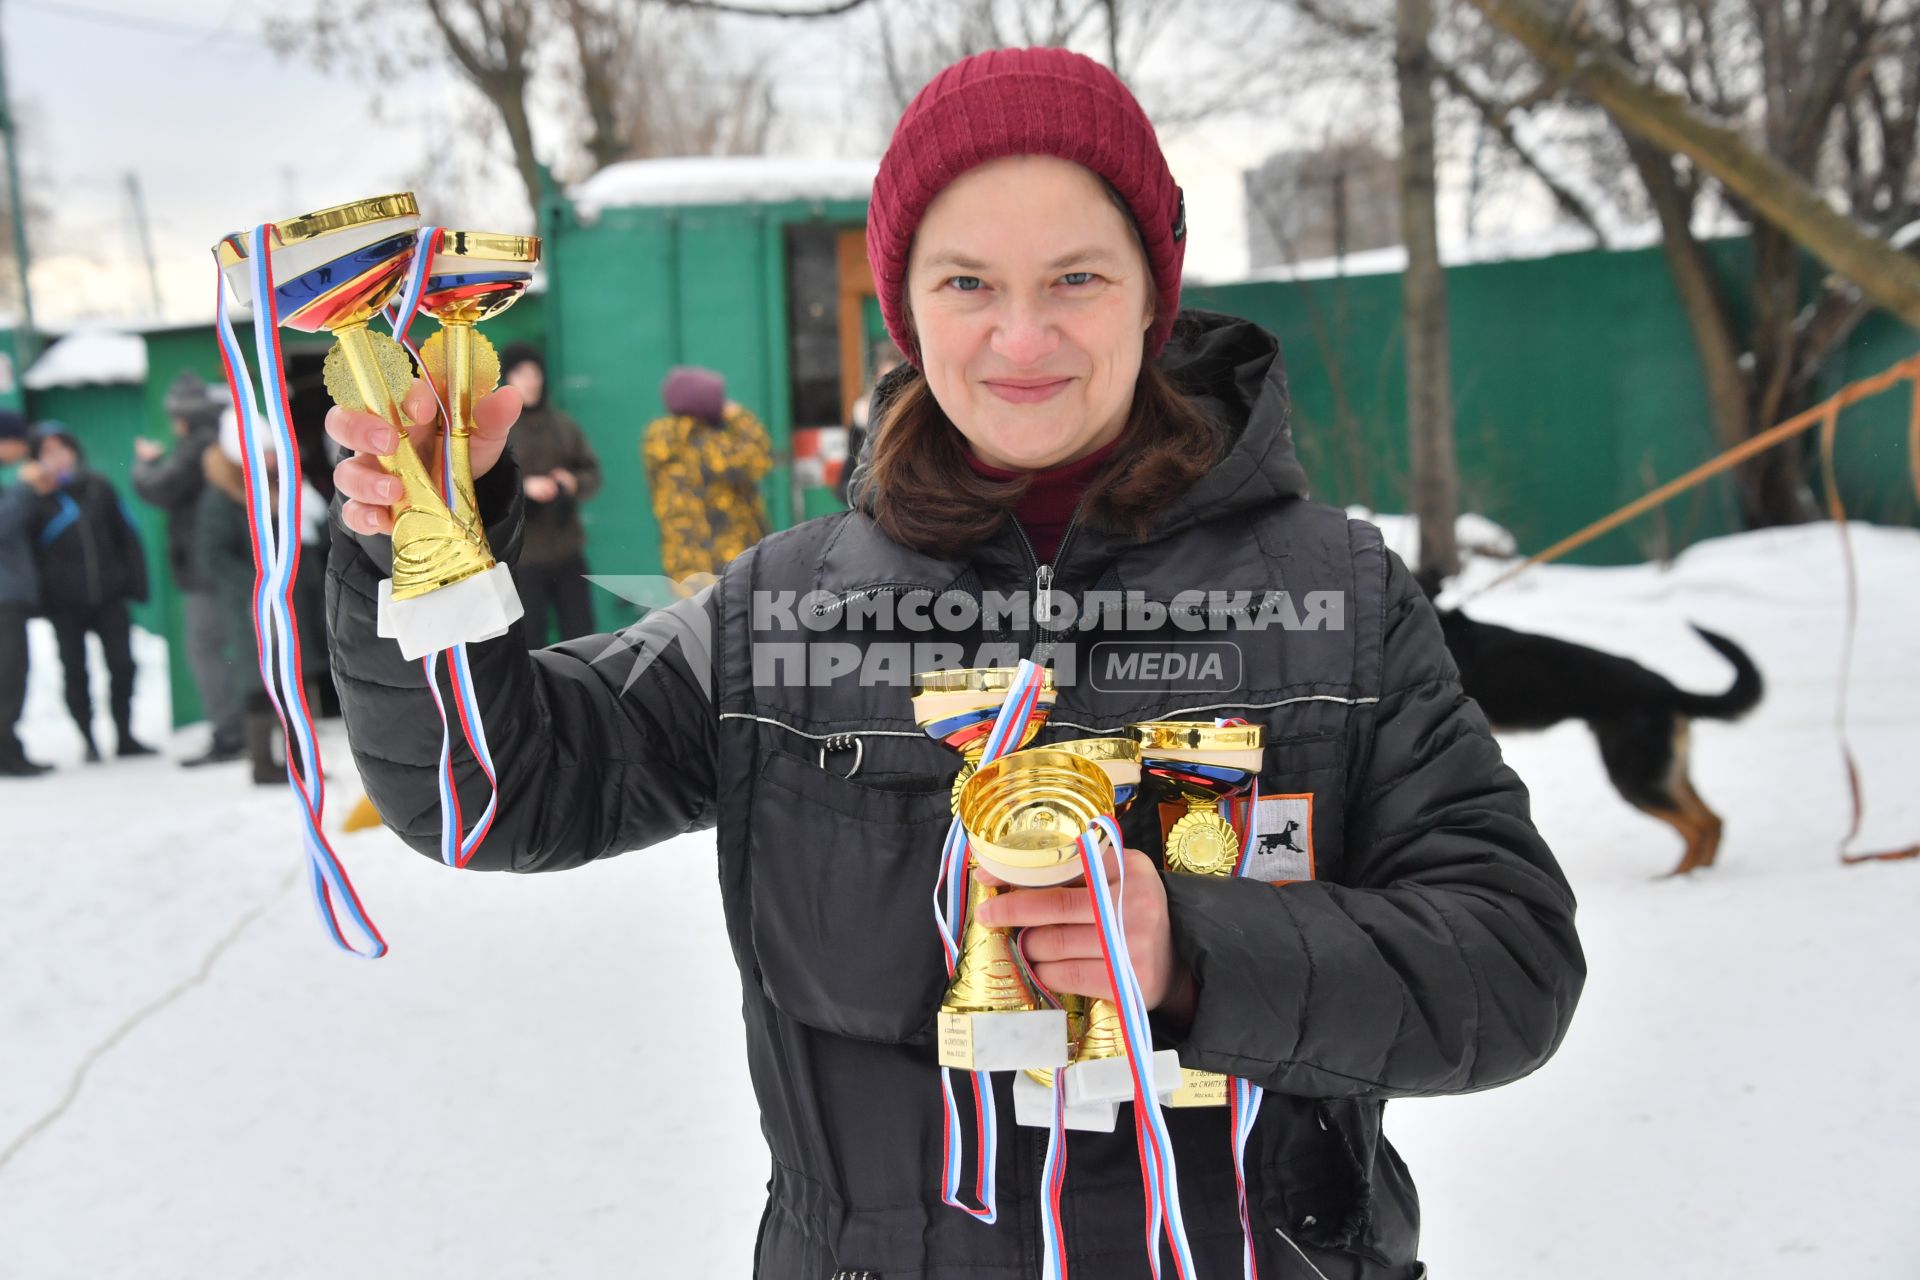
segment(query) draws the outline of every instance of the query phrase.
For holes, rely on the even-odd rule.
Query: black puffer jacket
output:
[[[1431,608],[1372,527],[1302,500],[1276,343],[1255,325],[1197,314],[1185,319],[1162,363],[1213,411],[1231,437],[1222,461],[1165,514],[1144,544],[1089,524],[1068,533],[1051,576],[1055,595],[1089,603],[1114,590],[1163,607],[1196,587],[1299,613],[1306,625],[1199,636],[1188,629],[1040,631],[1019,617],[952,637],[856,616],[879,603],[954,602],[1033,586],[1040,568],[1013,522],[985,544],[947,559],[900,549],[862,512],[819,518],[769,538],[731,565],[717,587],[630,627],[622,646],[600,636],[526,656],[514,636],[470,649],[504,804],[474,866],[525,871],[561,869],[717,824],[721,882],[772,1174],[755,1273],[770,1280],[871,1274],[890,1280],[1013,1280],[1038,1275],[1039,1130],[1016,1129],[1003,1075],[999,1225],[986,1228],[938,1202],[941,1116],[931,1028],[944,977],[928,908],[957,757],[916,728],[903,680],[911,670],[977,661],[976,644],[1022,654],[1043,643],[1063,671],[1061,696],[1040,742],[1114,731],[1136,720],[1241,715],[1266,725],[1264,850],[1295,884],[1166,876],[1176,948],[1200,986],[1191,1027],[1158,1029],[1187,1065],[1244,1075],[1270,1090],[1248,1155],[1262,1275],[1394,1278],[1417,1276],[1418,1201],[1405,1168],[1381,1132],[1384,1099],[1490,1088],[1533,1071],[1561,1042],[1585,975],[1568,886],[1528,819],[1527,796],[1456,681]],[[374,601],[387,547],[336,525],[328,594],[335,669],[360,770],[382,814],[421,852],[437,856],[437,719],[416,665],[374,635]],[[1143,1278],[1141,1198],[1130,1119],[1114,1135],[1073,1134],[1064,1200],[1067,1246],[1076,1274]],[[1206,1277],[1240,1274],[1240,1235],[1224,1110],[1170,1110],[1188,1228]],[[1114,635],[1167,648],[1203,641],[1235,645],[1235,670],[1215,685],[1117,679],[1098,645]],[[479,484],[497,549],[512,555],[518,481],[508,463]],[[1159,857],[1162,831],[1152,804],[1136,804],[1124,821],[1129,843]],[[876,683],[886,644],[953,640],[954,651],[917,650]],[[786,679],[812,655],[818,681]]]
[[[65,609],[85,609],[118,600],[145,602],[149,588],[145,553],[134,521],[111,482],[104,476],[83,466],[63,486],[40,498],[32,531],[39,573],[41,604],[49,614]]]

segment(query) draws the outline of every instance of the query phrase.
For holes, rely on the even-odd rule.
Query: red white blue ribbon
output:
[[[441,809],[441,857],[446,866],[466,868],[490,830],[498,808],[498,786],[464,644],[446,650],[449,683],[455,715],[451,718],[439,688],[437,653],[420,660],[443,726],[437,780]],[[424,369],[419,350],[408,334],[421,309],[445,232],[437,226],[424,226],[418,229],[413,259],[399,297],[386,314],[395,338],[413,355],[416,365]],[[457,717],[467,744],[488,783],[490,798],[471,832],[466,832],[453,761],[451,722]],[[446,395],[429,380],[441,412],[441,496],[451,509],[455,501],[455,478],[451,445],[453,422]]]
[[[1239,1216],[1243,1231],[1243,1263],[1245,1280],[1257,1280],[1258,1274],[1251,1215],[1249,1207],[1245,1159],[1248,1142],[1255,1127],[1265,1091],[1246,1078],[1232,1077],[1231,1083],[1230,1119]],[[1235,876],[1245,876],[1249,869],[1253,847],[1257,836],[1259,805],[1259,786],[1256,772],[1248,796],[1239,802],[1245,815],[1241,850],[1234,872]],[[1220,724],[1245,724],[1243,719],[1225,719]],[[1231,798],[1222,804],[1229,809],[1228,818],[1236,802]]]
[[[263,394],[257,391],[230,319],[225,282],[216,282],[217,333],[224,370],[241,432],[250,535],[256,574],[252,599],[258,665],[264,689],[282,727],[289,780],[299,801],[310,891],[324,927],[340,948],[369,959],[385,955],[388,946],[367,913],[323,830],[326,779],[306,696],[292,594],[301,552],[302,472],[287,399],[279,337],[279,312],[271,265],[272,223],[254,229],[247,261],[254,300],[255,359]],[[278,459],[280,482],[276,509],[266,459],[269,446]],[[340,925],[343,911],[363,941],[356,946]]]
[[[1159,1252],[1162,1239],[1166,1240],[1180,1280],[1195,1280],[1196,1271],[1183,1220],[1173,1146],[1153,1077],[1152,1036],[1148,1011],[1131,962],[1120,904],[1123,900],[1126,871],[1123,839],[1112,817],[1102,816],[1080,839],[1078,848],[1086,887],[1093,906],[1110,984],[1113,988],[1134,1087],[1135,1124],[1146,1202],[1146,1248],[1152,1275],[1158,1280],[1162,1273]],[[1117,873],[1111,887],[1105,877],[1101,847],[1102,836],[1115,852]]]
[[[1264,1089],[1247,1079],[1235,1076],[1231,1080],[1231,1124],[1238,1207],[1243,1233],[1244,1280],[1257,1280],[1258,1273],[1251,1214],[1249,1206],[1246,1167],[1246,1150],[1258,1118],[1258,1112],[1264,1097]],[[1241,855],[1234,874],[1243,877],[1248,870],[1258,825],[1259,788],[1257,777],[1245,805],[1246,819]]]

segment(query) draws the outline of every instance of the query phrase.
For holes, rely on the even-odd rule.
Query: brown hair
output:
[[[915,550],[937,552],[975,545],[991,535],[1032,484],[1026,475],[1003,481],[981,475],[968,464],[966,440],[944,414],[922,374],[917,369],[889,400],[875,427],[870,466],[861,486],[872,494],[875,519],[891,539]],[[1085,511],[1091,518],[1140,540],[1146,536],[1155,517],[1213,466],[1223,437],[1215,423],[1153,363],[1141,367],[1128,419],[1108,460],[1088,485]]]

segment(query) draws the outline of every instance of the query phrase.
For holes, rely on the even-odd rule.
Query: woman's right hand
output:
[[[350,411],[335,405],[326,416],[326,431],[331,438],[355,453],[334,468],[335,485],[346,499],[341,514],[347,528],[363,534],[392,534],[395,505],[405,505],[402,481],[383,467],[378,458],[393,453],[397,443],[395,429],[379,415],[363,411]],[[470,440],[471,471],[476,479],[494,468],[504,451],[510,429],[520,416],[522,404],[518,390],[504,385],[474,402],[474,428]],[[410,423],[408,439],[436,479],[439,457],[438,405],[430,385],[416,379],[401,405]]]

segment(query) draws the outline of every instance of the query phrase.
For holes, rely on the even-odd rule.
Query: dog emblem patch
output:
[[[1257,830],[1245,871],[1246,877],[1272,883],[1311,880],[1315,878],[1312,813],[1313,799],[1312,793],[1261,795],[1257,805]]]

